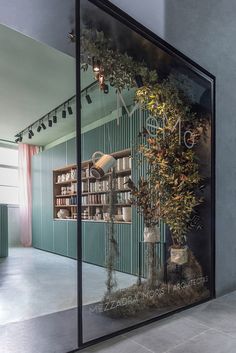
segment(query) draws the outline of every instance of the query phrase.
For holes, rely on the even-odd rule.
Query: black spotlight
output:
[[[32,136],[29,130],[28,134],[28,138],[31,139],[32,139]]]
[[[67,108],[69,115],[72,115],[73,113],[73,111],[70,105],[69,104]]]
[[[17,135],[17,137],[15,141],[17,143],[22,142],[23,139],[22,135]]]
[[[134,76],[136,84],[138,88],[140,88],[144,86],[142,78],[142,76],[138,74],[139,75],[135,75],[135,78]]]
[[[51,127],[52,127],[53,123],[51,119],[49,119],[48,122],[48,126]]]
[[[39,125],[38,125],[37,130],[38,134],[41,130],[41,126]]]
[[[65,105],[62,111],[62,118],[65,119],[66,118],[66,114]]]
[[[95,58],[94,56],[92,60],[93,62],[93,72],[98,73],[100,70],[101,65],[100,61],[95,59]]]
[[[55,123],[56,125],[57,121],[57,116],[55,114],[53,117],[53,123]]]
[[[34,136],[34,131],[33,133],[32,127],[29,131],[29,133],[32,135],[30,136]]]
[[[85,98],[86,98],[88,104],[91,104],[92,102],[92,100],[89,94],[86,94]]]
[[[44,130],[46,129],[46,124],[45,126],[44,122],[42,122],[41,125]]]
[[[109,92],[109,86],[106,84],[104,84],[103,90],[104,94],[108,94]]]

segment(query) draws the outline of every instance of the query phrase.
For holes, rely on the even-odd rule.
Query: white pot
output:
[[[160,228],[157,226],[152,226],[150,227],[144,227],[144,242],[155,243],[160,241]]]
[[[131,222],[131,207],[122,207],[122,212],[123,218],[125,222]]]
[[[183,247],[178,249],[171,247],[171,262],[180,265],[182,265],[188,262],[188,251],[187,246]]]

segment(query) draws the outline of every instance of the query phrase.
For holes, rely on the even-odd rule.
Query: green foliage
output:
[[[202,202],[202,198],[198,196],[197,189],[201,179],[199,171],[199,166],[194,146],[198,143],[204,128],[204,121],[202,120],[199,125],[196,114],[192,113],[189,104],[181,93],[176,87],[171,80],[167,79],[161,83],[157,83],[153,86],[146,86],[141,88],[136,91],[136,99],[141,105],[144,110],[148,110],[152,116],[156,118],[159,125],[157,128],[155,137],[148,136],[145,143],[139,145],[138,150],[147,162],[150,167],[148,171],[146,181],[156,198],[156,206],[159,211],[159,216],[169,227],[171,231],[174,246],[179,247],[185,243],[188,229],[188,224],[195,207]],[[191,130],[191,134],[188,134],[187,144],[194,147],[189,149],[184,142],[183,137],[183,132]]]
[[[136,86],[134,78],[137,73],[142,76],[144,82],[148,84],[156,82],[157,78],[157,74],[156,71],[150,71],[145,63],[136,61],[126,53],[121,52],[115,48],[111,39],[105,37],[103,32],[95,31],[88,29],[84,29],[81,34],[80,40],[82,56],[82,68],[86,70],[91,63],[92,57],[99,58],[105,74],[105,79],[109,81],[111,85],[120,90],[129,89]]]

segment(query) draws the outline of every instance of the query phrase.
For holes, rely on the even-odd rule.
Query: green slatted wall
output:
[[[75,138],[56,146],[37,155],[33,156],[32,163],[32,192],[33,196],[32,205],[32,232],[33,246],[39,249],[70,257],[76,259],[77,255],[77,246],[76,225],[76,221],[53,221],[53,176],[52,169],[59,168],[67,164],[72,164],[76,162],[76,141]]]
[[[75,139],[73,139],[33,157],[33,245],[38,248],[71,257],[76,258],[76,222],[68,221],[52,221],[52,169],[59,168],[67,164],[75,163],[76,158],[75,153]],[[137,110],[130,119],[126,114],[118,120],[113,120],[105,124],[85,133],[81,135],[82,156],[82,160],[91,159],[92,154],[98,150],[109,153],[129,148],[133,149],[138,134],[145,124],[146,114],[141,114]],[[115,224],[115,230],[119,246],[119,251],[120,255],[117,261],[116,268],[121,271],[134,274],[138,274],[138,244],[143,238],[143,220],[133,208],[132,217],[132,224]],[[82,225],[83,260],[97,265],[104,266],[105,262],[107,245],[107,231],[105,223],[96,223],[86,221]],[[132,177],[136,182],[142,174],[144,176],[146,167],[144,163],[140,166],[132,160]],[[162,226],[162,239],[164,236],[164,226]]]

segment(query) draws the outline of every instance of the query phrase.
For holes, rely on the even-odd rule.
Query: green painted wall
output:
[[[53,217],[52,212],[53,208],[52,191],[53,193],[52,178],[52,170],[76,162],[76,142],[74,138],[41,153],[33,158],[33,246],[45,250],[54,252],[69,257],[76,258],[76,222],[70,221],[52,221]],[[146,115],[142,113],[142,121],[140,124],[140,116],[138,110],[131,118],[126,115],[119,119],[119,124],[116,119],[109,122],[92,130],[83,133],[81,137],[82,155],[82,160],[86,160],[91,159],[92,154],[98,150],[109,153],[121,150],[128,148],[132,149],[138,134],[145,123]],[[115,224],[115,229],[119,247],[119,258],[117,261],[116,268],[121,271],[136,274],[138,274],[138,244],[143,238],[143,222],[141,217],[137,213],[135,209],[132,210],[132,224]],[[84,221],[82,227],[83,260],[97,265],[104,266],[106,261],[107,243],[107,224]],[[132,177],[136,182],[140,176],[144,174],[145,168],[145,163],[141,166],[132,161]]]
[[[33,156],[32,163],[32,191],[33,195],[32,208],[32,229],[33,247],[77,259],[77,251],[76,221],[67,221],[53,220],[53,169],[62,167],[68,164],[76,163],[76,141],[74,137],[73,139],[58,145],[53,148],[44,151],[37,155]]]

